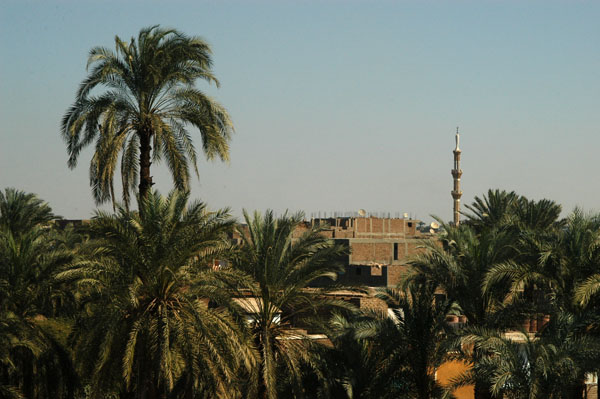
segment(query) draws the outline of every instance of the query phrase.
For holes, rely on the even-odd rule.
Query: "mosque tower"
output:
[[[454,201],[453,214],[454,225],[458,226],[460,222],[460,199],[463,193],[460,188],[460,180],[462,175],[462,171],[460,168],[460,161],[461,151],[459,147],[459,139],[458,126],[455,137],[456,143],[456,147],[453,152],[454,156],[454,169],[451,170],[452,175],[454,184],[451,193]]]

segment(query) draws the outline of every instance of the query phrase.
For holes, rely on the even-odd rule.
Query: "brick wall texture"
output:
[[[345,244],[348,248],[349,254],[346,266],[348,275],[346,280],[367,285],[377,284],[392,287],[398,284],[407,270],[407,263],[411,257],[422,251],[423,240],[432,239],[432,235],[420,233],[417,229],[418,220],[394,218],[377,218],[373,217],[353,218],[346,217],[342,218],[314,219],[310,222],[320,224],[326,223],[329,227],[325,235]],[[356,269],[361,266],[370,266],[370,268],[361,267],[360,274]],[[386,278],[373,278],[382,276]]]

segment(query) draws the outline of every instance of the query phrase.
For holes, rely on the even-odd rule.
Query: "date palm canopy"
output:
[[[59,280],[72,282],[79,288],[90,310],[79,315],[75,324],[73,336],[76,357],[83,375],[88,376],[92,398],[104,398],[113,393],[120,393],[123,397],[139,399],[203,397],[227,397],[225,390],[234,391],[236,378],[240,368],[248,369],[248,345],[235,322],[223,306],[208,307],[209,300],[220,306],[227,302],[212,266],[213,260],[221,258],[229,245],[227,235],[234,223],[225,210],[208,211],[205,204],[198,202],[188,203],[188,194],[173,192],[166,198],[153,191],[140,204],[140,212],[132,212],[120,207],[116,215],[99,211],[88,227],[93,240],[83,249],[89,256],[58,275]]]
[[[95,201],[99,204],[115,199],[113,181],[119,158],[124,202],[128,205],[131,192],[135,192],[137,183],[140,196],[145,198],[153,184],[150,168],[152,162],[166,161],[176,189],[185,191],[189,190],[190,166],[198,173],[197,154],[189,129],[196,128],[200,131],[202,150],[207,159],[229,160],[229,139],[234,129],[227,111],[217,102],[195,87],[196,80],[201,79],[219,85],[212,71],[211,49],[205,41],[198,37],[189,37],[176,30],[154,26],[141,30],[137,38],[127,42],[115,37],[115,51],[102,47],[95,47],[90,52],[87,64],[89,73],[80,86],[73,104],[63,116],[61,132],[69,153],[68,166],[74,169],[82,149],[95,142],[95,151],[90,164],[90,183]]]
[[[337,287],[330,282],[344,269],[340,261],[345,253],[345,248],[333,242],[323,235],[325,225],[302,226],[303,214],[299,213],[291,215],[285,214],[277,218],[270,209],[264,216],[255,211],[253,218],[244,210],[247,231],[241,226],[238,230],[242,242],[237,252],[233,254],[231,262],[234,269],[246,275],[245,279],[240,277],[237,297],[248,295],[256,299],[256,304],[246,309],[253,321],[248,325],[259,355],[258,386],[258,399],[276,399],[282,396],[279,389],[283,380],[288,379],[295,396],[303,397],[302,375],[301,371],[304,364],[316,370],[313,348],[316,344],[304,333],[300,332],[300,326],[309,327],[334,310],[345,311],[352,306],[326,295]],[[324,287],[312,286],[322,280]]]

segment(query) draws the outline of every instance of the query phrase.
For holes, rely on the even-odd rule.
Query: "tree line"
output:
[[[461,226],[443,224],[439,239],[423,241],[423,252],[411,259],[410,268],[400,287],[378,289],[374,294],[385,302],[390,310],[361,309],[330,294],[342,288],[335,284],[336,275],[345,271],[341,260],[346,248],[324,237],[322,224],[300,231],[302,214],[244,213],[245,225],[238,225],[226,210],[213,211],[176,190],[164,197],[152,190],[136,212],[120,206],[113,212],[97,211],[87,225],[59,227],[50,206],[32,194],[9,188],[0,193],[0,397],[9,398],[330,398],[451,398],[453,389],[473,384],[476,398],[583,398],[586,374],[599,371],[600,215],[587,215],[578,209],[562,220],[559,205],[551,201],[531,201],[512,192],[491,190],[472,204]],[[466,372],[441,387],[434,371],[450,360],[460,360],[470,365]],[[452,315],[465,316],[466,322],[457,324],[449,321]],[[236,228],[242,242],[232,243],[231,236]],[[535,332],[523,324],[538,319]]]

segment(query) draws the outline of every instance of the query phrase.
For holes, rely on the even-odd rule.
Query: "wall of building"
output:
[[[364,217],[344,217],[342,218],[324,218],[311,220],[311,224],[327,224],[333,238],[388,238],[410,236],[417,235],[416,227],[420,221],[412,219],[388,218]]]
[[[344,273],[339,274],[337,282],[342,285],[365,285],[371,287],[383,287],[387,285],[388,277],[387,266],[352,265],[346,264]]]
[[[345,272],[339,275],[338,284],[359,285],[364,285],[372,287],[394,287],[399,284],[407,271],[409,259],[423,250],[422,246],[424,240],[436,239],[432,234],[424,234],[416,230],[420,221],[412,219],[364,217],[317,218],[300,224],[294,232],[293,237],[297,238],[304,233],[313,225],[327,225],[322,234],[345,246],[348,254],[339,261],[345,265]],[[241,236],[235,231],[231,236],[232,241],[238,244],[241,240]],[[321,286],[330,282],[321,279],[314,282],[312,286]],[[243,226],[241,230],[246,231],[248,226]]]
[[[347,246],[349,254],[346,264],[346,273],[339,278],[341,283],[361,284],[369,286],[395,286],[400,282],[407,269],[408,260],[422,250],[423,240],[432,238],[432,234],[422,234],[416,229],[420,221],[412,219],[364,217],[344,217],[342,218],[312,219],[311,224],[327,224],[329,227],[324,234]]]

